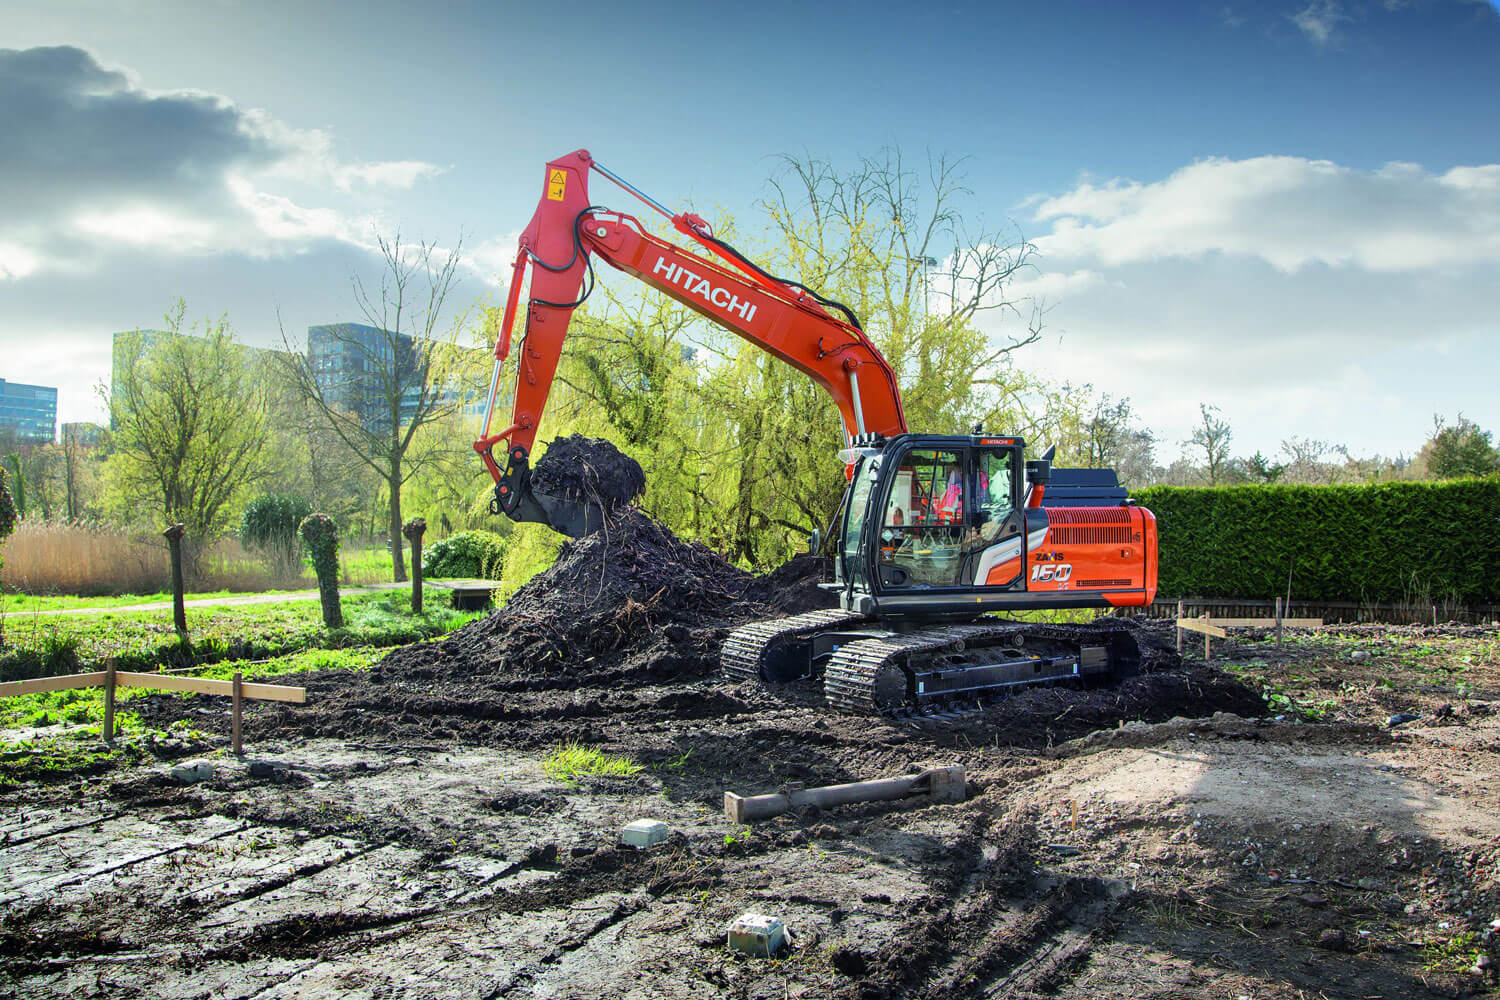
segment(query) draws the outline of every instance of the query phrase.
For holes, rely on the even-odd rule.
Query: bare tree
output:
[[[430,243],[404,244],[399,234],[376,237],[383,264],[379,288],[371,290],[357,274],[352,280],[355,301],[369,327],[344,324],[325,329],[330,339],[315,355],[311,343],[306,353],[299,352],[283,327],[283,366],[297,390],[349,450],[383,479],[388,492],[389,536],[395,581],[407,580],[402,544],[402,486],[423,467],[424,457],[411,446],[420,429],[461,411],[466,398],[463,373],[467,359],[456,343],[461,317],[444,333],[439,329],[460,258],[461,241],[447,252]]]
[[[1020,380],[1007,363],[1014,352],[1041,339],[1043,307],[1033,299],[1009,294],[1013,281],[1031,266],[1037,247],[1017,232],[971,225],[961,210],[973,193],[963,184],[963,160],[930,155],[924,170],[913,169],[899,148],[862,159],[854,169],[843,173],[825,160],[785,156],[763,204],[773,223],[779,266],[791,272],[789,277],[851,306],[898,375],[910,422],[925,429],[966,430],[974,420],[990,417],[1009,404]],[[980,315],[998,335],[977,329]]]
[[[1230,425],[1222,418],[1218,407],[1200,403],[1201,425],[1194,429],[1189,439],[1182,442],[1183,446],[1201,448],[1205,456],[1207,473],[1210,485],[1218,485],[1229,461],[1229,445],[1232,435]]]

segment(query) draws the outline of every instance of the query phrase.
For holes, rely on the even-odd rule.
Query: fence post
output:
[[[103,736],[105,742],[112,743],[114,736],[115,699],[116,687],[116,669],[115,662],[112,657],[108,662],[105,673]]]
[[[184,582],[182,561],[181,542],[185,532],[183,524],[179,523],[168,527],[163,533],[169,545],[173,593],[174,624],[180,640],[185,642],[187,638],[184,601]]]
[[[1176,634],[1176,644],[1177,652],[1181,655],[1182,649],[1182,629],[1178,625],[1175,630]],[[1179,599],[1177,606],[1177,612],[1176,617],[1179,621],[1184,617],[1185,611],[1185,600]]]
[[[411,578],[412,584],[411,603],[413,614],[421,614],[423,605],[423,585],[421,556],[423,536],[425,532],[426,523],[424,518],[413,518],[403,526],[402,533],[410,542],[413,568]]]
[[[237,671],[233,674],[232,683],[232,745],[233,753],[237,756],[243,756],[242,743],[242,737],[243,679],[242,672]]]
[[[1282,647],[1283,637],[1283,605],[1281,596],[1277,596],[1275,600],[1276,635],[1278,648]]]
[[[1211,637],[1205,630],[1204,637],[1204,652],[1205,660],[1211,660]],[[1205,611],[1203,618],[1205,626],[1210,625],[1211,614],[1209,611]]]

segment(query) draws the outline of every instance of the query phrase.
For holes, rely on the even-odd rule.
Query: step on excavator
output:
[[[797,282],[773,276],[718,237],[698,214],[673,213],[580,150],[547,163],[539,206],[520,239],[501,326],[481,436],[473,445],[496,483],[492,511],[519,521],[541,522],[576,538],[600,527],[606,512],[586,497],[552,495],[531,489],[530,456],[573,312],[593,290],[595,257],[655,288],[804,373],[827,392],[840,412],[847,446],[839,453],[849,483],[832,521],[836,607],[742,626],[730,634],[721,650],[724,677],[778,684],[821,674],[827,704],[850,712],[896,716],[945,716],[974,709],[1021,686],[1065,682],[1113,682],[1137,672],[1141,653],[1132,631],[1104,620],[1088,626],[1051,626],[1008,620],[994,613],[1042,609],[1143,607],[1157,591],[1157,535],[1154,515],[1130,499],[1112,470],[1052,468],[1052,451],[1028,461],[1021,437],[976,428],[968,435],[917,434],[907,428],[896,376],[849,307]],[[636,217],[593,204],[589,194],[590,174],[596,172],[668,219],[673,228],[713,256],[691,252],[647,232]],[[527,273],[530,291],[516,367],[512,422],[491,433],[496,398]]]

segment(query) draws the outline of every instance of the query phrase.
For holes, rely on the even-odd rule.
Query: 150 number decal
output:
[[[1071,576],[1073,569],[1072,565],[1068,563],[1053,563],[1042,565],[1035,565],[1030,576],[1032,582],[1063,582],[1068,580]]]

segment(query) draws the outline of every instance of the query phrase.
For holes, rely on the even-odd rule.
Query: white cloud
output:
[[[1409,163],[1368,170],[1290,157],[1263,157],[1239,161],[1209,160],[1184,167],[1159,180],[1086,181],[1034,204],[1040,269],[1011,288],[1047,299],[1046,342],[1026,350],[1018,362],[1053,377],[1131,398],[1164,443],[1163,458],[1175,457],[1177,440],[1186,437],[1200,401],[1219,404],[1236,428],[1236,449],[1272,453],[1292,434],[1346,442],[1358,452],[1411,453],[1421,444],[1435,411],[1452,415],[1461,409],[1487,427],[1500,430],[1500,276],[1500,164],[1466,166],[1435,173]]]
[[[1327,45],[1335,36],[1339,22],[1350,20],[1336,0],[1314,0],[1307,7],[1289,18],[1309,40],[1320,46]]]
[[[1035,219],[1053,224],[1053,233],[1037,241],[1044,253],[1114,265],[1173,257],[1196,257],[1212,253],[1258,257],[1289,273],[1311,265],[1348,266],[1393,273],[1500,260],[1500,165],[1457,167],[1437,176],[1414,164],[1392,163],[1376,171],[1363,171],[1324,161],[1282,156],[1267,156],[1244,160],[1208,159],[1177,170],[1165,180],[1145,184],[1119,180],[1100,185],[1085,182],[1066,194],[1041,201]]]

